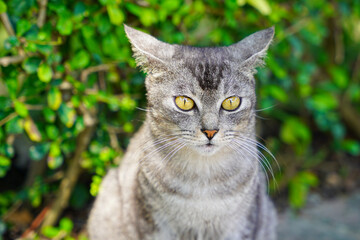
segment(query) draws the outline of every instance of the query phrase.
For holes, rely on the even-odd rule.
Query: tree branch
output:
[[[16,117],[18,114],[15,112],[14,112],[10,114],[4,118],[0,120],[0,127],[5,124],[9,121]]]
[[[39,9],[39,13],[37,21],[37,26],[40,28],[42,28],[45,23],[46,17],[46,13],[48,0],[38,0],[39,5],[40,7]]]
[[[0,15],[0,19],[1,19],[7,32],[10,36],[15,36],[15,32],[8,17],[7,13],[1,13]]]
[[[46,226],[53,226],[56,222],[63,211],[67,206],[73,190],[81,172],[81,168],[80,163],[82,158],[82,154],[86,149],[89,143],[95,129],[95,125],[91,125],[93,126],[88,126],[78,135],[77,139],[76,150],[73,158],[69,161],[69,165],[64,177],[60,184],[60,188],[56,198],[45,217],[44,222],[43,220],[42,229]]]
[[[26,56],[24,55],[22,56],[19,55],[15,56],[8,56],[0,58],[0,65],[5,67],[11,64],[16,64],[21,62],[25,60]]]
[[[80,81],[85,82],[87,79],[88,75],[89,75],[96,72],[109,70],[109,69],[115,65],[116,64],[109,63],[107,64],[103,64],[95,66],[93,66],[83,70],[81,73]]]

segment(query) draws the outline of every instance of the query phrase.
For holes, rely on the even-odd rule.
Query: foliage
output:
[[[38,178],[27,183],[25,187],[5,188],[0,195],[0,214],[4,216],[13,201],[29,201],[35,210],[44,206],[51,200],[51,196],[58,191],[60,179],[55,176],[67,171],[77,150],[81,133],[95,124],[90,142],[80,154],[82,167],[91,183],[86,183],[87,191],[79,191],[80,206],[86,204],[89,194],[96,195],[100,183],[108,168],[118,164],[135,129],[139,127],[144,116],[136,107],[145,107],[144,75],[137,70],[122,26],[124,22],[133,27],[140,28],[167,42],[202,46],[231,44],[257,30],[272,26],[276,26],[276,38],[269,51],[266,68],[258,69],[258,108],[262,110],[261,115],[271,120],[261,121],[261,134],[272,152],[279,157],[282,173],[293,172],[288,178],[282,177],[287,174],[276,174],[281,189],[289,187],[289,201],[296,209],[304,204],[309,187],[317,186],[320,176],[317,166],[336,153],[340,156],[360,156],[359,127],[350,119],[359,116],[360,104],[359,57],[360,43],[360,1],[316,1],[224,0],[190,0],[150,0],[142,1],[98,0],[75,1],[57,0],[41,1],[29,0],[0,0],[0,12],[10,20],[10,25],[0,25],[0,178],[4,181],[11,177],[11,169],[17,169],[20,161],[14,140],[25,136],[31,144],[22,147],[29,148],[29,164],[45,161],[48,167]],[[47,236],[72,229],[62,227],[67,220],[60,221],[60,228],[48,228],[41,233]],[[84,188],[84,182],[75,186]],[[42,12],[47,18],[41,20]]]

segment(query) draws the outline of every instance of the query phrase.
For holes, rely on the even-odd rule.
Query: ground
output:
[[[310,197],[308,206],[299,213],[295,213],[289,209],[279,214],[278,235],[278,239],[281,240],[360,240],[360,191],[357,191],[346,196],[341,196],[331,200],[325,200],[317,195],[313,195]]]

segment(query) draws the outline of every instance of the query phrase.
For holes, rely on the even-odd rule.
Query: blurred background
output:
[[[130,138],[143,122],[145,114],[140,108],[146,108],[144,81],[145,76],[136,68],[128,41],[124,34],[123,23],[149,33],[165,42],[201,46],[213,46],[230,45],[256,31],[273,26],[277,29],[266,60],[267,66],[257,72],[258,120],[258,138],[276,157],[279,167],[268,153],[264,152],[273,167],[274,177],[270,176],[269,191],[279,210],[283,223],[293,222],[294,230],[304,231],[295,221],[319,206],[342,201],[344,209],[360,216],[360,177],[360,1],[303,0],[299,1],[249,0],[141,0],[137,1],[123,0],[0,0],[0,239],[13,239],[20,237],[27,239],[86,239],[84,228],[87,216],[102,179],[108,169],[119,164]],[[360,217],[352,216],[350,223],[344,223],[345,231],[353,223],[356,232]],[[337,218],[346,219],[334,206],[329,204]],[[294,239],[283,229],[279,239]],[[354,231],[351,236],[337,239],[360,239]],[[332,239],[319,237],[298,239]],[[350,209],[346,208],[346,202],[351,202]],[[329,215],[324,221],[330,221]]]

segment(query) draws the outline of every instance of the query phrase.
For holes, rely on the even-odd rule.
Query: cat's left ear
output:
[[[130,41],[136,62],[137,64],[144,72],[149,73],[157,72],[165,70],[169,62],[175,51],[174,46],[163,42],[158,40],[150,35],[147,34],[130,27],[124,24],[124,29],[128,38]]]
[[[263,64],[263,59],[265,56],[267,50],[273,39],[274,35],[274,27],[271,27],[264,30],[259,31],[247,37],[239,42],[229,46],[229,51],[233,58],[239,61],[241,67],[248,68],[254,68],[258,66]]]

